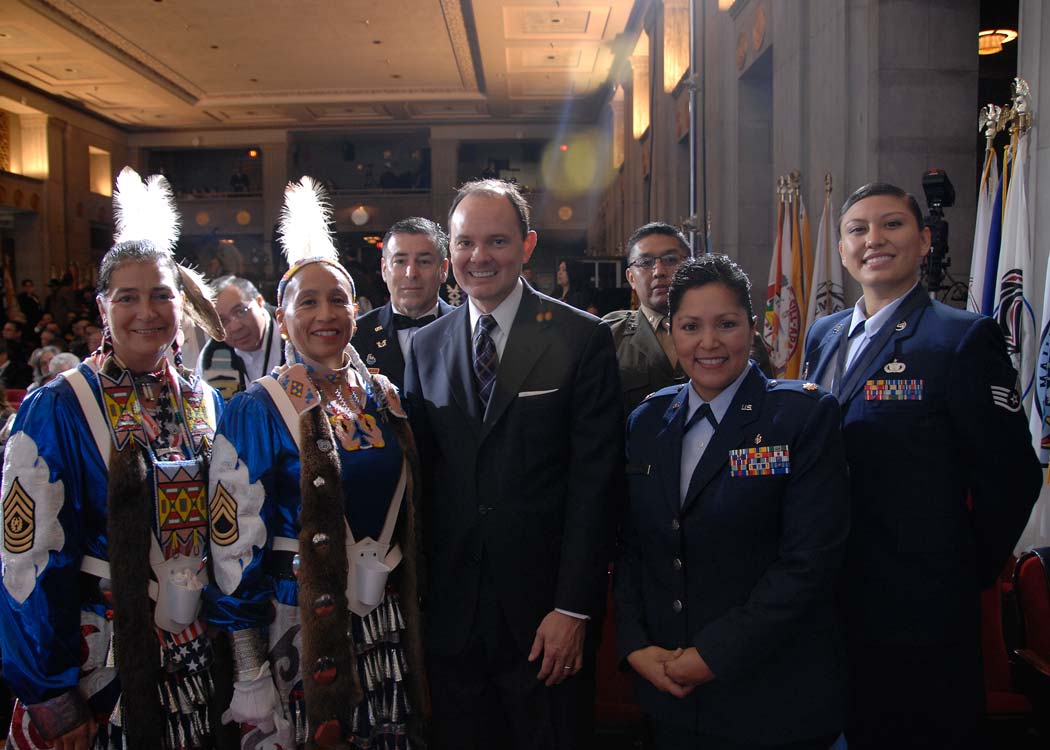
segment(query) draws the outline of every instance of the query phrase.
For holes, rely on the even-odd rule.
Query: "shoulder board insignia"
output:
[[[836,334],[840,333],[843,327],[843,323],[840,323],[833,327],[831,333]]]
[[[778,381],[774,379],[772,379],[768,381],[769,388],[770,387],[775,387],[778,385]]]
[[[812,382],[807,382],[802,385],[804,390],[809,391],[813,391],[817,390],[819,386]]]

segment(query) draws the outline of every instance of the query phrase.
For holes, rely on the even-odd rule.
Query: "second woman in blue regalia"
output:
[[[211,549],[219,595],[212,620],[230,632],[236,679],[233,701],[223,719],[241,723],[244,747],[269,738],[287,747],[304,745],[385,748],[423,747],[424,689],[416,563],[416,455],[396,390],[383,377],[371,375],[349,343],[354,331],[354,287],[328,236],[323,198],[309,177],[288,187],[281,234],[290,266],[279,287],[277,322],[287,342],[286,363],[233,399],[219,427],[210,485]]]

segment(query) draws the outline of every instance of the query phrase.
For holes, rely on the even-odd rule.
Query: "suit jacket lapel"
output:
[[[480,405],[476,395],[473,380],[472,351],[469,328],[470,324],[467,306],[463,305],[450,314],[458,318],[449,325],[441,351],[447,371],[449,388],[454,399],[462,411],[478,430],[481,425]]]
[[[729,459],[728,452],[740,446],[752,423],[757,420],[762,408],[767,380],[755,366],[751,364],[751,370],[742,383],[721,422],[716,429],[691,478],[683,508],[683,512],[688,510],[698,496]],[[743,409],[744,405],[750,405],[750,409]]]
[[[516,399],[522,385],[548,344],[542,332],[550,321],[539,319],[544,311],[542,302],[526,283],[523,290],[522,298],[501,357],[494,389],[484,417],[481,438],[484,439],[506,410]]]
[[[826,332],[820,343],[820,357],[816,364],[815,368],[804,375],[805,379],[819,383],[825,378],[827,368],[833,365],[838,343],[838,337],[843,327],[849,324],[853,310],[849,310],[839,321]]]
[[[663,416],[665,425],[657,434],[655,438],[658,447],[655,453],[656,473],[662,483],[664,496],[675,517],[679,514],[682,505],[680,491],[681,458],[684,422],[686,416],[688,400],[688,390],[691,386],[687,383],[679,392],[668,407]]]
[[[858,393],[861,387],[871,374],[872,364],[883,356],[883,352],[894,345],[896,341],[913,335],[917,327],[917,321],[930,302],[928,295],[923,285],[919,284],[903,301],[893,317],[888,320],[849,369],[841,388],[837,388],[840,403],[845,405]]]
[[[400,347],[400,340],[396,327],[394,326],[392,306],[389,302],[379,309],[378,322],[383,326],[386,342],[387,355],[392,361],[388,371],[404,373],[405,365],[404,355]]]

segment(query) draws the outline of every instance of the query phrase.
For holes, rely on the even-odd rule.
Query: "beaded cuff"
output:
[[[234,680],[239,681],[250,681],[256,678],[260,667],[266,662],[267,644],[261,630],[252,628],[235,631],[230,633],[234,665]]]
[[[82,724],[86,723],[91,717],[90,709],[78,690],[75,688],[52,699],[25,707],[34,725],[44,739],[50,742],[68,733]]]

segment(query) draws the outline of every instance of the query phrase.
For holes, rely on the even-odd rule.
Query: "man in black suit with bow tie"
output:
[[[594,654],[587,648],[588,622],[602,612],[615,499],[623,484],[622,408],[615,350],[608,326],[594,317],[536,292],[519,277],[538,240],[529,227],[529,207],[515,185],[492,179],[465,184],[455,197],[449,219],[452,266],[469,302],[420,331],[413,341],[406,373],[406,391],[424,472],[424,516],[428,571],[426,647],[433,700],[434,747],[442,748],[577,748],[583,744],[588,715],[593,711],[593,684],[584,678]]]
[[[390,293],[390,302],[359,317],[353,344],[370,370],[387,376],[399,389],[403,388],[405,360],[409,342],[421,327],[454,309],[439,298],[439,288],[447,278],[449,265],[447,236],[440,226],[426,218],[412,217],[395,222],[382,240],[381,273]]]

